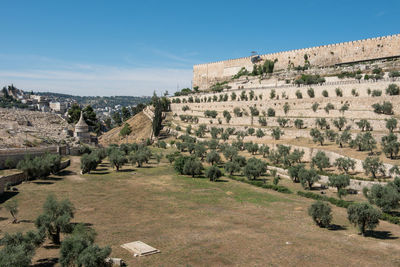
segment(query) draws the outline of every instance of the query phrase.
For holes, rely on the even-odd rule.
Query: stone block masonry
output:
[[[20,172],[15,174],[4,176],[0,176],[0,195],[4,193],[6,185],[8,184],[12,186],[15,185],[22,183],[23,181],[27,179],[26,173]],[[69,166],[70,166],[70,161],[68,158],[68,160],[61,162],[60,169],[61,171]]]
[[[286,69],[290,66],[303,66],[305,62],[305,55],[307,55],[308,60],[312,66],[325,67],[341,64],[396,57],[400,57],[400,34],[387,36],[334,44],[302,49],[287,51],[276,53],[260,55],[261,59],[266,60],[277,60],[275,64],[275,70]],[[193,70],[193,86],[199,86],[200,90],[206,89],[217,81],[232,77],[243,67],[251,71],[253,65],[251,61],[251,57],[244,57],[242,58],[232,59],[228,60],[202,64],[194,65]]]

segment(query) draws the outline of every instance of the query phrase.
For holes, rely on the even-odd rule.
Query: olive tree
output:
[[[305,188],[312,189],[312,185],[320,179],[320,177],[315,170],[316,169],[310,169],[308,170],[303,168],[299,170],[298,176],[300,180],[300,182],[304,189]]]
[[[211,167],[206,170],[205,175],[211,181],[217,181],[222,175],[222,173],[220,169],[214,165],[211,166]]]
[[[376,174],[379,172],[385,175],[385,168],[382,161],[380,161],[378,157],[368,157],[363,161],[362,165],[366,175],[372,174],[373,178],[376,178]]]
[[[396,209],[400,206],[400,195],[396,188],[391,185],[385,185],[375,184],[369,189],[366,187],[363,188],[363,193],[364,195],[368,200],[371,204],[374,204],[381,208],[383,212],[389,212]]]
[[[330,224],[332,220],[332,211],[330,205],[326,203],[321,201],[316,201],[318,202],[315,202],[310,206],[308,210],[308,214],[312,217],[313,221],[320,227],[328,227]]]
[[[54,195],[49,195],[46,200],[43,206],[43,213],[36,218],[35,224],[39,229],[42,228],[46,231],[47,236],[51,239],[54,244],[60,244],[60,233],[70,233],[72,230],[72,225],[70,222],[74,215],[74,207],[71,202],[67,198],[58,202]]]
[[[354,172],[355,166],[356,161],[348,157],[347,158],[343,157],[342,157],[335,159],[334,166],[337,167],[340,171],[344,171],[347,175],[348,174],[349,170],[353,170]]]
[[[392,117],[393,118],[385,119],[386,123],[386,127],[390,132],[391,134],[397,126],[397,121],[396,119]]]
[[[318,151],[314,157],[312,157],[311,163],[311,167],[312,167],[316,166],[321,172],[324,168],[326,168],[330,167],[330,161],[328,157],[326,156],[325,152],[321,151]]]
[[[380,212],[371,205],[368,203],[356,203],[352,204],[347,208],[348,220],[357,227],[362,235],[365,235],[366,229],[374,230],[373,229],[379,224]]]
[[[329,181],[328,185],[337,188],[337,194],[340,199],[344,194],[345,196],[347,192],[344,188],[350,185],[350,177],[347,175],[332,175],[330,176],[329,177]]]
[[[320,143],[321,147],[323,144],[325,139],[323,134],[316,128],[312,128],[310,131],[310,135],[312,138],[314,143]]]
[[[267,167],[267,163],[259,159],[253,157],[248,160],[246,165],[244,168],[243,172],[245,176],[249,179],[255,179],[266,173]]]
[[[213,150],[209,152],[206,157],[206,161],[212,165],[217,164],[219,163],[221,159],[219,153],[217,151]]]

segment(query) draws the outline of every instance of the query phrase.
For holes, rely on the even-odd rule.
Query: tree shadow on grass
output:
[[[53,177],[49,176],[51,177],[47,177],[41,180],[59,181],[64,179],[65,178],[57,177]]]
[[[136,171],[136,169],[132,169],[130,168],[128,169],[121,169],[117,172],[131,172]]]
[[[4,217],[0,217],[0,221],[8,220],[8,218]]]
[[[96,168],[96,171],[104,171],[108,170],[108,168]]]
[[[76,175],[76,172],[75,172],[68,170],[63,170],[58,173],[56,174],[59,176],[65,176],[72,175]]]
[[[38,260],[36,264],[32,265],[34,267],[52,267],[56,265],[59,261],[59,259],[57,258],[46,258]]]
[[[339,225],[333,224],[331,224],[328,228],[328,230],[335,231],[342,230],[346,230],[347,228],[347,227]]]
[[[147,165],[143,166],[140,168],[154,168],[154,166],[150,166]]]
[[[29,220],[23,219],[25,220],[20,220],[17,222],[22,223],[34,223],[34,221],[33,220]]]
[[[223,179],[222,179],[219,179],[214,182],[220,183],[219,182],[223,183],[228,182],[230,181]]]
[[[398,239],[398,237],[391,235],[393,234],[389,231],[377,231],[369,230],[371,231],[366,231],[365,236],[368,237],[372,237],[372,238],[388,240]]]
[[[71,223],[75,228],[76,225],[80,225],[81,224],[87,227],[91,227],[94,225],[91,223],[85,223],[73,222],[75,223]]]
[[[14,191],[8,191],[4,192],[1,196],[0,194],[0,204],[4,203],[4,202],[18,194],[20,192]]]
[[[44,245],[43,248],[48,249],[59,249],[60,247],[60,245],[52,244],[48,244],[50,245]]]
[[[109,171],[99,172],[95,171],[97,172],[92,172],[89,174],[94,175],[103,175],[111,173]]]
[[[34,184],[41,185],[45,185],[54,184],[54,182],[40,181],[37,181],[33,182]]]

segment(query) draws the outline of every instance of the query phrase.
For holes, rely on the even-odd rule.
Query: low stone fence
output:
[[[28,179],[25,173],[21,172],[18,173],[5,176],[0,176],[0,195],[3,194],[5,189],[6,185],[10,185],[11,186],[19,184]],[[67,168],[69,165],[70,167],[70,159],[63,161],[60,166],[60,170]]]
[[[386,182],[368,181],[364,181],[360,180],[350,179],[350,185],[347,187],[361,192],[364,187],[370,188],[375,184],[379,184],[384,185],[388,184]],[[268,169],[273,169],[277,170],[277,171],[280,176],[280,177],[290,179],[290,177],[288,173],[288,170],[286,169],[281,168],[272,166],[268,166]],[[320,178],[319,183],[325,184],[327,185],[329,181],[329,177],[324,175],[320,175],[321,179]]]
[[[66,155],[69,154],[69,150],[67,146],[49,146],[51,147],[35,148],[31,148],[23,149],[19,148],[1,149],[0,152],[0,169],[4,169],[5,167],[5,163],[7,159],[11,160],[16,164],[21,160],[22,160],[27,156],[32,156],[34,157],[43,155],[47,153],[54,154],[62,155]]]
[[[319,151],[324,152],[329,159],[332,165],[337,158],[346,157],[346,156],[340,154],[332,151],[315,148],[304,147],[300,146],[291,145],[287,145],[287,146],[291,146],[292,149],[297,149],[302,150],[305,152],[303,157],[303,161],[305,161],[310,162],[311,160]],[[352,158],[351,159],[355,161],[355,171],[358,172],[364,172],[362,165],[363,160]],[[386,175],[390,175],[389,174],[388,170],[394,166],[391,164],[384,163],[385,168],[386,172]],[[272,149],[276,149],[277,145],[273,144],[266,144]]]

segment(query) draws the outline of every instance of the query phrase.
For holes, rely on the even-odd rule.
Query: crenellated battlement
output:
[[[394,57],[400,56],[400,33],[386,36],[339,43],[279,52],[260,55],[263,60],[267,59],[272,60],[278,59],[275,65],[275,69],[287,69],[290,63],[295,66],[299,66],[304,65],[304,55],[308,54],[308,59],[313,66],[324,67],[330,66],[338,64],[355,62]],[[244,67],[250,70],[252,69],[251,56],[239,58],[194,65],[193,68],[193,86],[199,86],[201,90],[206,88],[216,80],[226,78],[235,74],[240,68]]]

